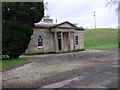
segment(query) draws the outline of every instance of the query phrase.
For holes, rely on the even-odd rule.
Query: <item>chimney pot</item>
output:
[[[53,19],[49,19],[51,18],[49,16],[45,16],[43,21],[45,22],[43,23],[53,23]]]

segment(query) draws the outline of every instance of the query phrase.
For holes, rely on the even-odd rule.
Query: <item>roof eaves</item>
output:
[[[76,30],[83,31],[86,29],[76,28]]]

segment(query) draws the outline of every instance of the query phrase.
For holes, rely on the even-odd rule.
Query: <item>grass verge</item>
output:
[[[0,67],[4,70],[2,71],[6,70],[4,71],[8,70],[19,67],[26,64],[31,63],[28,61],[23,59],[20,59],[16,60],[6,60],[0,61]]]

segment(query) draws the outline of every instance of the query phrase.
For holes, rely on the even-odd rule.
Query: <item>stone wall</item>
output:
[[[49,29],[43,29],[35,28],[32,36],[31,35],[31,40],[28,46],[28,49],[25,51],[28,53],[34,53],[47,52],[51,51],[51,34]],[[43,37],[43,48],[38,48],[38,37],[41,36]]]
[[[83,35],[83,31],[77,31],[76,29],[75,34],[75,36],[79,36],[79,38],[78,45],[75,45],[75,50],[84,49],[84,40]]]
[[[69,50],[68,47],[68,33],[63,33],[64,45],[64,51],[68,51]]]
[[[74,50],[74,43],[75,45],[74,40],[74,33],[70,33],[70,50]]]

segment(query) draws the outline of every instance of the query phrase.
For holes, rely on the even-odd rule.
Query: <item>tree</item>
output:
[[[119,0],[106,0],[107,2],[106,6],[114,7],[112,6],[119,6],[117,7],[116,8],[115,10],[117,14],[120,9],[120,6],[118,5],[119,3],[120,5]]]
[[[115,10],[117,14],[120,13],[120,0],[107,0],[107,6],[113,7],[111,6],[117,6],[116,10]],[[120,48],[120,39],[119,38],[118,40],[118,48]],[[119,17],[118,19],[118,30],[120,29],[119,22],[120,24]],[[118,32],[118,38],[120,37],[120,36],[119,30]],[[118,16],[119,16],[119,15],[118,14]]]
[[[43,2],[38,2],[40,3],[36,2],[5,2],[1,4],[3,5],[2,8],[2,29],[3,27],[2,36],[3,34],[2,43],[2,53],[3,55],[7,55],[11,58],[17,58],[26,50],[31,39],[31,34],[32,36],[33,32],[34,23],[36,23],[40,21],[41,21],[41,20],[44,15],[44,7]]]

